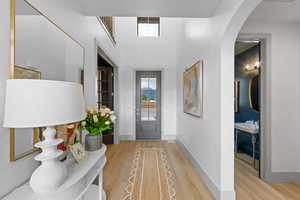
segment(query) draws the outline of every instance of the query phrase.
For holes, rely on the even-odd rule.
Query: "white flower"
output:
[[[116,121],[116,116],[115,115],[111,115],[110,118],[113,123]]]
[[[91,113],[92,111],[93,110],[89,107],[87,107],[86,110],[86,112]]]
[[[86,122],[84,121],[82,121],[81,124],[81,126],[86,126]]]
[[[98,122],[98,118],[97,115],[93,115],[93,120],[96,124]]]
[[[104,109],[106,114],[108,114],[112,111],[108,108],[106,108]]]
[[[98,108],[96,107],[94,107],[93,112],[94,114],[98,112]]]
[[[110,111],[109,114],[112,115],[116,112],[114,111]]]
[[[105,125],[109,125],[110,123],[111,122],[107,121],[106,120]]]
[[[105,114],[105,110],[102,106],[100,109],[100,113],[105,115],[106,113]]]

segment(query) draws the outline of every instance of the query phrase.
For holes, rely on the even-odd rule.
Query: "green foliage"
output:
[[[148,94],[143,93],[142,95],[141,93],[141,99],[144,100],[149,100],[150,99]]]
[[[101,112],[97,110],[89,110],[88,109],[86,118],[79,124],[79,129],[83,130],[87,130],[90,134],[100,134],[100,133],[113,128],[113,124],[115,120],[115,116],[113,114],[108,108],[104,108],[100,110],[103,112]],[[112,117],[113,115],[113,119]]]

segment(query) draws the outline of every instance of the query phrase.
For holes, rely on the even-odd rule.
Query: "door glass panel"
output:
[[[140,96],[141,102],[141,120],[144,121],[154,121],[156,120],[157,112],[157,106],[156,99],[157,101],[156,93],[157,89],[156,82],[157,82],[156,78],[141,78],[141,93],[140,91],[141,97]]]

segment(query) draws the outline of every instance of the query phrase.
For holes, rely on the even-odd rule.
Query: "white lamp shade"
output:
[[[4,127],[15,128],[44,127],[65,124],[80,121],[86,117],[82,85],[77,83],[60,81],[40,80],[18,79],[11,79],[7,80],[4,121]]]

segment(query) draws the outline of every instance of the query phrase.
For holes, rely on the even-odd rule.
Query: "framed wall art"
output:
[[[183,104],[184,112],[188,114],[190,114],[197,117],[202,117],[203,115],[203,62],[204,61],[200,60],[193,65],[184,72],[183,77]]]

